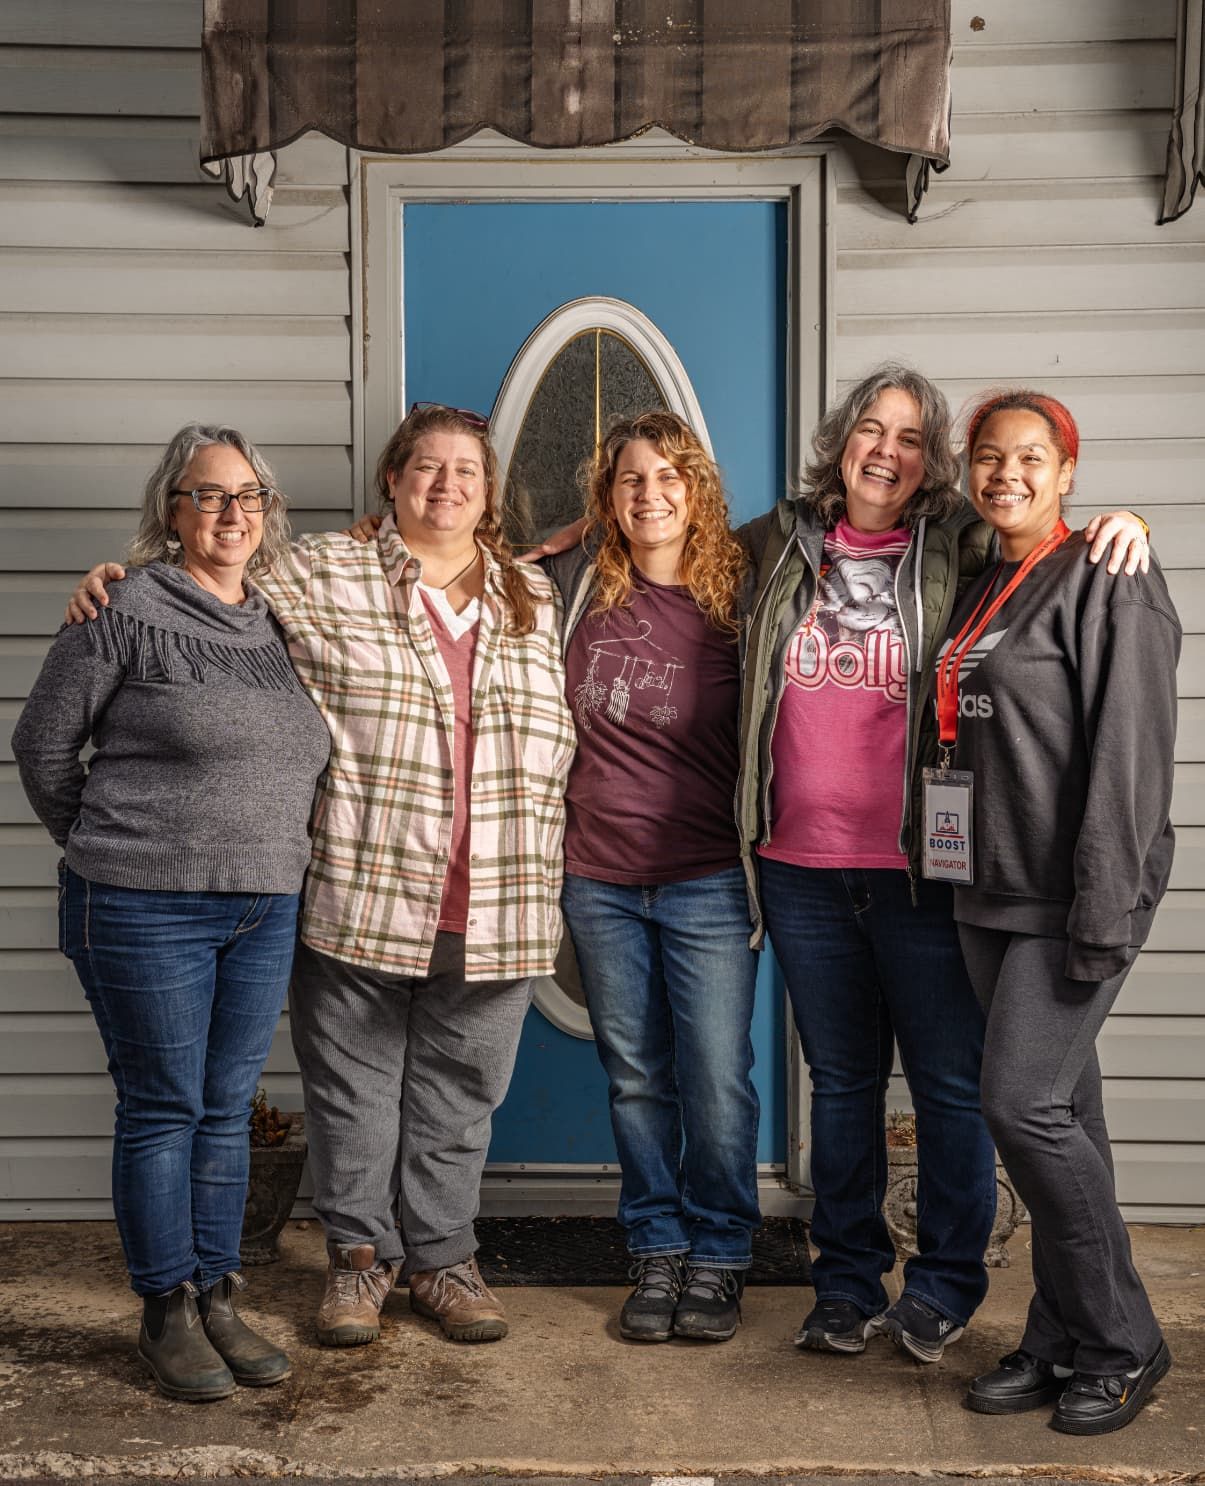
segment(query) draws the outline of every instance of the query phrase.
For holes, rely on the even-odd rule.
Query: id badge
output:
[[[923,800],[924,830],[922,874],[926,879],[970,885],[973,881],[972,819],[973,775],[970,771],[929,767],[923,770]]]

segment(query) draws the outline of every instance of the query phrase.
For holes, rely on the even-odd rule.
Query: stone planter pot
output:
[[[250,1154],[251,1165],[240,1245],[240,1259],[244,1266],[264,1265],[279,1260],[278,1237],[291,1213],[297,1195],[307,1150],[303,1113],[296,1112],[288,1115],[289,1127],[285,1140],[275,1147],[253,1147]]]
[[[888,1182],[883,1211],[898,1257],[902,1261],[917,1254],[916,1230],[917,1208],[917,1154],[914,1147],[888,1148]],[[997,1205],[996,1218],[984,1258],[988,1267],[1008,1267],[1010,1262],[1004,1247],[1020,1222],[1026,1218],[1027,1212],[1002,1165],[996,1163]]]

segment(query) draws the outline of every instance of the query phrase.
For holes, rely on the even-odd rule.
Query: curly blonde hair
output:
[[[586,482],[587,527],[583,539],[588,545],[596,541],[597,592],[593,612],[600,614],[630,604],[634,581],[631,553],[614,513],[611,498],[619,458],[627,443],[645,439],[674,467],[687,485],[687,540],[679,564],[678,577],[713,627],[735,634],[739,631],[739,600],[746,567],[745,552],[729,528],[727,503],[719,470],[689,425],[671,412],[651,411],[614,422],[589,465]]]
[[[477,544],[490,552],[498,564],[505,603],[510,612],[510,628],[516,634],[530,634],[536,629],[536,601],[524,570],[516,561],[511,547],[503,533],[500,516],[499,465],[488,432],[476,415],[468,415],[462,410],[435,404],[416,405],[398,427],[379,457],[375,475],[376,489],[384,511],[394,510],[389,487],[389,474],[400,475],[422,436],[430,432],[462,434],[475,438],[480,443],[485,487],[485,508],[474,533]]]

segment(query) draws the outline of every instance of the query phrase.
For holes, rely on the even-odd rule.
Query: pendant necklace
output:
[[[443,585],[429,585],[432,586],[437,586],[439,590],[445,592],[471,569],[477,561],[480,554],[478,549],[475,547],[474,552],[468,563]]]

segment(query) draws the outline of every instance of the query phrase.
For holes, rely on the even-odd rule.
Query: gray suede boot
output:
[[[143,1297],[143,1315],[137,1350],[162,1393],[171,1398],[192,1402],[209,1402],[229,1397],[235,1390],[235,1378],[206,1336],[197,1308],[195,1286],[186,1281],[166,1294]]]
[[[197,1306],[207,1338],[214,1349],[226,1363],[238,1384],[252,1387],[273,1385],[286,1379],[292,1371],[290,1359],[283,1351],[250,1329],[237,1314],[234,1307],[234,1293],[247,1287],[241,1275],[231,1272],[220,1278],[214,1287],[198,1295]]]

